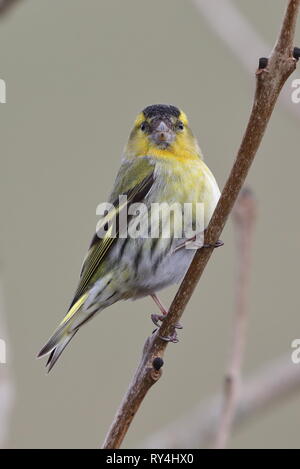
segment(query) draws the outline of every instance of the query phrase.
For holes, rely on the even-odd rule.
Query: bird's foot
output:
[[[174,253],[184,248],[187,249],[194,249],[196,250],[201,248],[202,246],[203,248],[203,238],[198,239],[197,236],[194,236],[194,237],[186,239],[185,241],[181,243],[174,249]]]
[[[151,314],[151,319],[154,324],[159,328],[160,326],[159,322],[162,322],[165,318],[165,316],[163,315],[155,314]]]
[[[184,242],[177,246],[174,251],[175,252],[182,249],[183,248],[191,249],[212,248],[216,248],[220,247],[224,245],[224,242],[220,240],[214,243],[211,243],[203,244],[203,240],[201,239],[198,240],[196,236],[195,237],[188,239]]]
[[[205,248],[216,248],[220,247],[224,245],[224,242],[220,240],[216,241],[215,243],[211,243],[205,244],[201,247]]]
[[[163,322],[166,319],[167,315],[152,314],[151,317],[152,322],[159,328],[160,326],[159,322]],[[183,327],[180,323],[176,323],[175,326],[176,329],[183,329]]]
[[[165,309],[156,295],[157,294],[153,294],[151,295],[153,299],[158,306],[162,314],[153,314],[152,313],[151,318],[154,324],[159,328],[160,328],[161,324],[166,318],[169,312]],[[169,336],[165,337],[159,336],[161,340],[168,342],[177,343],[179,340],[177,336],[176,328],[177,329],[182,329],[183,327],[180,323],[176,323],[174,333]]]
[[[175,329],[174,333],[169,336],[164,337],[160,336],[158,337],[162,340],[167,342],[178,343],[179,341],[176,330]]]

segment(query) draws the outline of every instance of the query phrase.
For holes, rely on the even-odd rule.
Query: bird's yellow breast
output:
[[[163,178],[165,182],[165,186],[160,193],[158,202],[162,202],[166,201],[170,203],[177,202],[182,204],[187,203],[195,204],[200,203],[204,203],[204,216],[205,226],[207,226],[220,196],[220,192],[214,176],[201,158],[194,159],[172,158],[165,155],[162,157],[157,156],[156,167],[157,174],[163,174]]]

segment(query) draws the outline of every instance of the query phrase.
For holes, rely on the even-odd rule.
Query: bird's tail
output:
[[[72,327],[77,319],[81,308],[87,297],[87,294],[85,294],[73,305],[61,323],[58,328],[38,354],[38,358],[48,355],[50,355],[46,364],[49,373],[52,368],[68,344],[77,332],[80,327]]]
[[[47,370],[48,374],[49,373],[64,350],[68,344],[74,336],[78,330],[78,329],[71,333],[68,333],[61,341],[50,353],[49,357],[46,364]]]

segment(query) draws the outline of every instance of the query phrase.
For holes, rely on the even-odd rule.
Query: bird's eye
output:
[[[184,125],[180,120],[177,124],[177,129],[182,131],[183,129],[184,131]]]
[[[147,122],[143,122],[140,127],[141,131],[145,132],[147,130],[148,126]]]

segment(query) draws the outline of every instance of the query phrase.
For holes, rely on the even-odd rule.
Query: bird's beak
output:
[[[174,140],[175,136],[174,132],[167,124],[167,123],[160,119],[154,127],[151,136],[152,139],[155,144],[163,148],[165,148],[171,144]]]

